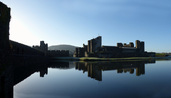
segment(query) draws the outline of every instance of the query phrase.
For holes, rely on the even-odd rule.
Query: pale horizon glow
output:
[[[13,21],[11,21],[10,32],[14,32],[15,33],[10,33],[10,39],[15,41],[24,43],[30,46],[32,45],[30,44],[28,43],[37,43],[35,44],[39,45],[40,42],[39,41],[36,37],[35,39],[34,33],[33,35],[32,33],[23,23],[16,19],[13,19]],[[36,42],[35,41],[36,39]]]

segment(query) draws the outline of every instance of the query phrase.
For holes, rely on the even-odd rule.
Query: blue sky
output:
[[[30,46],[34,45],[38,45],[40,40],[43,40],[50,45],[68,44],[78,46],[82,46],[83,43],[87,44],[87,40],[97,37],[98,35],[102,36],[102,41],[103,45],[116,46],[116,43],[119,42],[125,43],[134,42],[138,39],[139,40],[145,41],[145,50],[151,52],[151,51],[160,52],[171,52],[170,38],[171,36],[171,1],[169,0],[0,0],[11,8],[11,13],[12,17],[10,25],[10,39],[23,43]]]

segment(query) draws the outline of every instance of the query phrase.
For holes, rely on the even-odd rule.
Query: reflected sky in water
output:
[[[144,98],[152,97],[156,98],[157,97],[171,97],[170,90],[171,92],[171,70],[170,72],[171,66],[171,61],[158,61],[154,62],[149,63],[145,62],[144,65],[140,62],[122,63],[113,63],[109,62],[97,63],[88,63],[70,62],[68,68],[49,68],[44,76],[45,77],[40,77],[40,72],[36,72],[29,77],[14,86],[14,98],[96,98],[117,97],[122,98],[135,97],[146,97]],[[145,72],[142,74],[137,76],[136,72],[139,66],[145,66],[140,68]],[[101,74],[101,80],[96,79],[98,76],[98,79]],[[84,72],[83,69],[90,69]],[[90,76],[89,73],[95,74]],[[134,70],[132,74],[130,70]],[[124,72],[120,73],[121,69]],[[80,69],[78,71],[78,64]],[[119,67],[113,67],[117,65]]]

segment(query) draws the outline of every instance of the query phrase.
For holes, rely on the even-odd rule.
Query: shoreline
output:
[[[171,60],[171,57],[133,57],[119,58],[103,58],[89,57],[54,57],[51,59],[56,60],[61,60],[76,61],[117,61],[115,62],[120,61],[137,61],[152,60]]]

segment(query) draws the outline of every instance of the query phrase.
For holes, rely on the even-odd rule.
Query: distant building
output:
[[[155,56],[155,53],[151,53],[145,52],[144,42],[142,41],[136,40],[136,45],[134,48],[134,43],[132,42],[128,43],[130,44],[123,43],[125,44],[121,43],[117,43],[117,46],[103,46],[101,45],[102,41],[101,43],[102,39],[101,36],[98,36],[98,37],[94,39],[88,40],[88,45],[83,45],[83,47],[76,48],[75,52],[73,56],[76,57],[104,57],[102,58],[110,57],[108,58],[115,57],[142,57]]]
[[[33,48],[42,52],[46,55],[47,55],[48,48],[48,44],[45,44],[44,41],[40,41],[40,46],[33,46]]]
[[[42,52],[47,56],[52,57],[69,57],[69,50],[48,50],[48,44],[45,44],[44,41],[40,41],[40,46],[33,46],[33,48]]]

